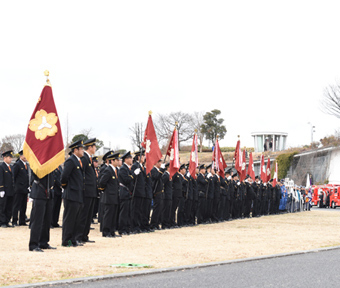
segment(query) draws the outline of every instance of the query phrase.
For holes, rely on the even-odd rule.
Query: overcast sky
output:
[[[27,125],[45,82],[44,70],[49,69],[53,92],[64,135],[68,116],[71,136],[92,127],[93,135],[115,148],[131,149],[129,128],[136,122],[147,122],[148,111],[152,109],[154,118],[158,113],[208,111],[216,108],[221,110],[228,132],[220,146],[234,146],[240,133],[242,146],[254,146],[250,132],[263,131],[288,132],[288,146],[304,145],[310,143],[310,126],[306,123],[311,122],[316,126],[315,140],[330,134],[340,126],[339,120],[321,112],[319,102],[322,97],[324,87],[340,79],[340,16],[340,1],[126,1],[46,1],[2,1],[0,5],[0,91],[1,99],[0,138],[8,134],[26,133]]]

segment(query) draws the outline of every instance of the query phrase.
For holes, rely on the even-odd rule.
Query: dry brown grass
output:
[[[58,249],[41,253],[28,252],[29,229],[23,227],[0,229],[0,281],[1,285],[11,285],[25,283],[30,283],[61,279],[126,272],[127,269],[109,267],[110,264],[125,263],[135,263],[148,264],[155,268],[167,267],[250,257],[339,245],[340,241],[338,229],[339,225],[339,214],[328,211],[313,211],[300,213],[262,217],[194,227],[160,231],[154,233],[126,236],[122,238],[103,238],[98,230],[98,225],[93,225],[96,229],[91,231],[90,236],[96,243],[74,248],[67,248],[61,247],[61,229],[52,229],[50,244]]]

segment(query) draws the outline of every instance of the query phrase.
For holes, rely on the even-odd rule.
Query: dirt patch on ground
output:
[[[90,239],[95,240],[95,244],[89,243],[82,247],[68,248],[61,247],[61,228],[51,229],[51,238],[50,245],[57,247],[57,250],[47,250],[43,253],[28,252],[29,231],[28,227],[0,228],[0,282],[2,286],[9,285],[90,276],[132,271],[132,269],[110,267],[110,264],[127,263],[149,264],[154,268],[158,268],[243,258],[324,247],[340,245],[339,230],[340,218],[338,213],[325,210],[281,215],[239,220],[228,222],[177,229],[157,231],[153,233],[127,236],[120,238],[102,238],[99,229],[99,225],[92,225],[95,229],[90,232]]]

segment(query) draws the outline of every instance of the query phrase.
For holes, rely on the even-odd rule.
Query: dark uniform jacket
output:
[[[64,188],[63,198],[74,202],[83,203],[84,197],[84,171],[81,165],[76,156],[73,154],[64,162],[64,169],[62,173],[61,180],[62,187]]]
[[[55,183],[54,178],[53,172],[40,179],[39,177],[32,172],[32,179],[33,181],[31,190],[30,194],[30,198],[35,199],[51,199],[53,194],[54,184]]]
[[[91,162],[90,158],[86,152],[84,152],[84,156],[82,157],[82,161],[84,169],[85,177],[85,184],[84,197],[95,198],[97,197],[97,179],[93,164]]]
[[[248,202],[252,202],[250,201],[255,200],[256,196],[256,195],[251,184],[249,183],[244,184],[246,185],[247,194],[246,195],[246,201]]]
[[[190,174],[189,178],[187,175],[186,178],[188,181],[188,188],[187,190],[188,192],[186,197],[188,198],[186,199],[193,200],[193,184],[194,180]]]
[[[197,187],[199,195],[199,197],[206,197],[208,181],[202,173],[199,173],[197,177]]]
[[[25,167],[24,163],[19,159],[13,166],[12,170],[14,185],[14,189],[15,193],[28,194],[29,180],[28,169],[28,165],[26,164],[27,170]]]
[[[188,193],[189,186],[189,182],[187,178],[186,179],[185,175],[180,174],[180,177],[182,177],[182,197],[186,198]]]
[[[61,171],[59,169],[62,169],[60,168],[53,171],[54,180],[55,181],[54,183],[54,187],[53,192],[54,190],[54,195],[61,196],[62,194],[61,176]]]
[[[181,173],[177,172],[173,175],[172,179],[173,183],[173,197],[175,198],[179,198],[183,197],[182,192],[182,185],[183,177],[179,174]]]
[[[127,200],[131,198],[133,191],[133,187],[134,177],[131,171],[128,166],[124,163],[121,167],[118,175],[120,186],[119,192],[119,196],[121,200]]]
[[[153,191],[153,195],[156,195],[164,192],[164,187],[162,179],[163,172],[158,169],[155,167],[153,167],[151,171],[152,185]]]
[[[214,194],[213,198],[216,199],[220,199],[220,195],[221,191],[220,192],[221,184],[221,178],[217,175],[216,174],[213,176],[214,188]],[[222,181],[224,180],[222,177]]]
[[[209,199],[213,199],[214,197],[214,180],[212,175],[208,180],[208,196],[207,194],[208,198]]]
[[[146,194],[145,189],[145,184],[146,172],[144,168],[139,162],[136,162],[132,165],[131,170],[132,174],[137,168],[140,168],[141,171],[140,172],[138,175],[134,175],[134,178],[136,178],[135,182],[135,186],[137,186],[133,189],[135,189],[134,196],[135,197],[145,198]]]
[[[120,187],[119,182],[119,172],[117,168],[116,169],[116,174],[114,170],[111,166],[108,166],[102,174],[102,177],[100,178],[99,185],[99,189],[103,191],[103,194],[101,199],[101,203],[106,204],[112,205],[115,204],[119,204],[119,191]]]
[[[162,176],[162,180],[164,185],[164,199],[168,200],[172,200],[172,180],[170,178],[170,174],[168,172],[164,172]]]
[[[9,169],[9,168],[5,162],[3,162],[0,166],[0,192],[3,191],[5,191],[5,196],[14,196],[14,189],[12,173]]]
[[[152,199],[153,197],[152,181],[151,177],[151,173],[150,173],[146,175],[145,184],[145,191],[146,199]]]
[[[196,179],[192,179],[193,195],[193,199],[194,201],[198,201],[198,193],[197,180],[197,176],[196,174]]]

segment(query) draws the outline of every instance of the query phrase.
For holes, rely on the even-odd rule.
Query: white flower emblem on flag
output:
[[[242,170],[245,170],[246,166],[246,165],[243,161],[242,166]]]
[[[146,142],[146,153],[149,153],[151,149],[150,146],[151,146],[151,142],[152,141],[148,140]]]
[[[274,175],[274,179],[277,179],[277,172],[275,172]]]
[[[192,162],[196,162],[196,155],[194,150],[191,154],[191,160]]]
[[[263,173],[266,173],[266,169],[264,165],[262,168],[264,169],[262,169]]]
[[[254,164],[252,164],[252,171],[254,171]]]
[[[174,160],[174,150],[175,149],[171,148],[170,155],[170,161]]]
[[[267,171],[267,175],[270,175],[270,169],[268,167]]]

